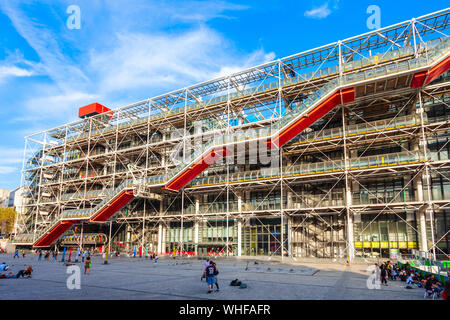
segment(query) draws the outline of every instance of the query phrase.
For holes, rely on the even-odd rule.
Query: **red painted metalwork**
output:
[[[93,103],[79,108],[79,112],[78,113],[79,118],[83,118],[103,113],[110,112],[110,116],[111,118],[113,114],[110,109],[98,103]]]
[[[272,148],[278,148],[286,143],[296,136],[339,104],[354,101],[355,96],[354,93],[354,88],[347,88],[334,93],[327,99],[318,105],[312,110],[295,122],[285,129],[276,137],[271,141],[267,144]]]
[[[424,84],[426,84],[425,85],[429,83],[445,72],[450,68],[450,56],[448,56],[448,57],[433,67],[428,71],[428,75]]]
[[[189,182],[193,179],[204,170],[214,163],[219,159],[227,155],[227,150],[224,146],[224,148],[214,149],[209,152],[205,155],[197,162],[190,167],[186,167],[176,179],[163,188],[174,191],[178,191]]]
[[[55,224],[53,228],[49,229],[51,230],[45,234],[39,239],[37,241],[33,246],[34,247],[48,247],[65,232],[73,225],[73,221],[59,221],[59,222]]]
[[[125,190],[117,196],[98,213],[92,218],[88,221],[93,222],[105,221],[108,219],[130,201],[134,198],[134,195],[132,190]]]
[[[412,88],[418,88],[422,86],[425,80],[427,75],[427,71],[422,71],[424,72],[421,72],[414,74],[413,79],[410,86]]]

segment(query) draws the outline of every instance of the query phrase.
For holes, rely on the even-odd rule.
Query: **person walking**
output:
[[[39,254],[38,261],[41,261],[42,257],[42,251],[43,250],[39,249]]]
[[[204,264],[204,266],[203,270],[205,270],[210,264],[210,258],[207,258]],[[205,278],[205,273],[203,273],[201,279],[202,282],[203,278]]]
[[[214,274],[216,279],[215,280],[216,291],[219,291],[219,286],[217,276],[219,273],[218,269],[215,262],[213,261],[211,261],[211,266],[212,264],[215,268],[215,272]]]
[[[212,293],[214,283],[216,282],[216,267],[212,264],[210,263],[205,269],[203,273],[202,278],[205,277],[208,285],[209,291],[206,293]]]
[[[380,268],[381,268],[380,276],[381,284],[385,283],[385,286],[387,286],[387,282],[386,277],[387,279],[387,274],[386,265],[383,263]]]
[[[88,256],[85,261],[85,264],[84,273],[90,274],[91,263],[91,259],[90,256]]]
[[[82,262],[85,262],[85,253],[83,250],[81,255],[82,257]]]
[[[25,257],[25,252],[26,251],[22,250],[22,255],[24,259]]]
[[[14,260],[16,257],[19,258],[19,250],[16,249],[15,253],[13,257]]]

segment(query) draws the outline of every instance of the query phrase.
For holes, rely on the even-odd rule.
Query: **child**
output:
[[[91,261],[90,256],[88,256],[85,261],[85,266],[84,271],[85,275],[87,272],[88,274],[90,273]]]

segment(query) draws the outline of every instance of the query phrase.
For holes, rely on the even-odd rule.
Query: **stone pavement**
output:
[[[67,269],[61,262],[38,260],[37,256],[28,254],[27,258],[13,259],[11,254],[0,254],[0,261],[10,265],[10,270],[15,273],[31,264],[34,270],[32,279],[0,279],[0,299],[61,299],[65,300],[78,299],[196,299],[233,299],[237,300],[254,299],[311,299],[318,300],[351,299],[376,300],[423,299],[423,289],[406,290],[404,281],[389,281],[389,286],[382,286],[379,290],[367,288],[366,281],[369,275],[366,271],[368,264],[355,264],[349,267],[337,262],[325,262],[318,260],[280,262],[264,260],[247,259],[221,258],[216,260],[220,272],[218,276],[220,291],[208,295],[206,281],[200,281],[204,261],[195,259],[182,259],[160,258],[157,264],[145,259],[120,257],[121,258],[109,258],[109,265],[104,265],[102,257],[93,257],[91,274],[83,275],[83,265],[78,263],[81,269],[81,289],[67,289],[66,281],[70,275],[66,273]],[[237,278],[248,285],[247,289],[229,286],[230,281]]]

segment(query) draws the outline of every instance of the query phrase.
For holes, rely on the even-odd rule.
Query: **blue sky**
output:
[[[381,27],[446,8],[448,1],[425,1],[329,0],[277,1],[268,0],[240,1],[175,1],[101,0],[38,1],[0,0],[0,188],[13,189],[19,186],[25,135],[76,120],[78,107],[95,101],[114,108],[199,82],[243,68],[286,56],[368,31],[366,21],[369,16],[366,12],[368,5],[378,5],[381,10]],[[69,14],[65,12],[70,5],[79,5],[81,12],[81,29],[69,29],[66,24]]]

